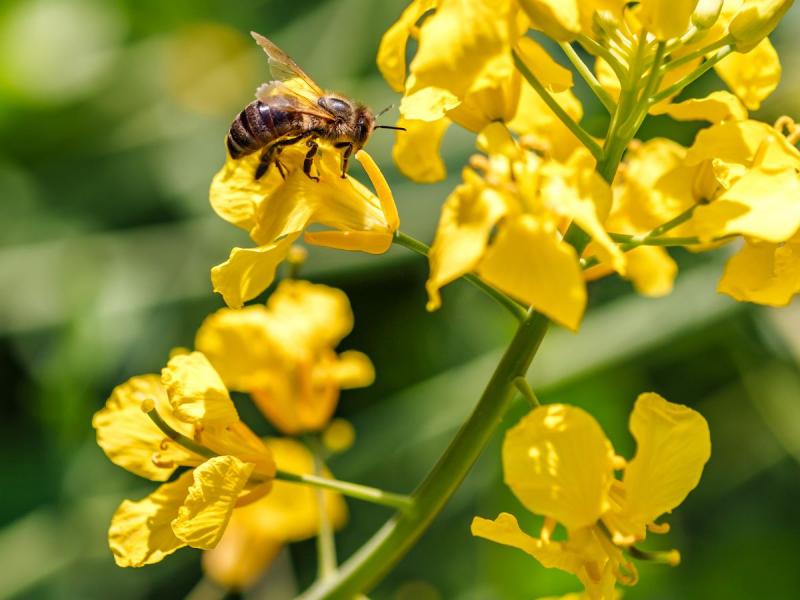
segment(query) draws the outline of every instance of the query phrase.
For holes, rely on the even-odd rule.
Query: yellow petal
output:
[[[753,50],[746,54],[732,53],[713,67],[719,76],[750,110],[757,110],[760,106],[762,101],[770,95],[777,87],[781,77],[781,67],[778,55],[768,38],[764,38]]]
[[[223,536],[215,548],[203,552],[201,565],[205,576],[226,590],[240,591],[246,589],[255,583],[277,557],[284,546],[283,542],[272,538],[268,533],[250,528],[247,522],[236,518],[242,510],[237,510],[233,514]]]
[[[646,29],[660,40],[666,40],[680,36],[688,29],[692,15],[698,0],[641,0],[639,18]]]
[[[793,4],[793,0],[745,0],[744,5],[732,20],[729,26],[730,34],[736,42],[736,48],[741,52],[748,52],[774,30],[778,23]]]
[[[204,428],[200,435],[200,442],[217,455],[230,455],[254,466],[253,473],[265,483],[258,484],[263,491],[269,491],[276,471],[274,457],[262,439],[255,435],[253,431],[241,421],[232,423],[211,425]]]
[[[404,96],[399,107],[400,113],[404,119],[428,122],[441,120],[446,116],[447,112],[458,106],[461,102],[459,98],[449,90],[433,86],[427,86]]]
[[[729,120],[743,120],[747,118],[748,114],[746,109],[737,97],[725,91],[716,91],[703,98],[693,98],[677,103],[660,104],[650,109],[650,114],[666,114],[674,119],[683,121],[702,120],[718,123]]]
[[[166,481],[178,466],[201,463],[201,458],[169,440],[142,409],[142,401],[151,400],[158,406],[167,403],[166,391],[157,375],[136,376],[114,388],[104,407],[93,416],[92,425],[97,431],[97,442],[112,462],[140,476],[157,481]]]
[[[109,546],[119,567],[138,567],[159,562],[166,556],[187,544],[176,537],[171,528],[171,522],[175,518],[192,482],[192,472],[188,471],[172,482],[163,484],[143,500],[136,502],[125,500],[113,515],[109,531]]]
[[[401,131],[397,132],[395,143],[392,149],[392,156],[400,171],[407,177],[417,182],[424,183],[431,183],[443,180],[446,175],[446,169],[439,152],[442,139],[451,122],[447,118],[431,121],[412,120],[401,118],[396,125],[407,128],[405,132]]]
[[[633,284],[638,293],[650,297],[661,297],[667,295],[672,291],[675,278],[677,274],[677,265],[664,248],[649,246],[640,246],[627,253],[627,269],[626,276]]]
[[[256,297],[268,287],[274,279],[277,267],[285,258],[294,242],[299,236],[301,232],[295,232],[276,242],[254,248],[233,248],[228,260],[212,268],[211,277],[214,291],[221,294],[227,305],[233,308],[240,308],[244,302]]]
[[[283,352],[280,343],[283,338],[277,337],[274,332],[281,324],[275,323],[275,317],[263,305],[253,305],[240,309],[221,309],[206,318],[197,332],[195,340],[195,347],[206,356],[229,389],[246,392],[265,384],[271,378],[273,370],[282,364]]]
[[[572,531],[592,524],[609,508],[608,491],[613,481],[613,448],[594,418],[581,409],[573,406],[553,404],[534,409],[506,434],[502,450],[505,481],[520,501],[532,512],[553,518]]]
[[[162,371],[162,382],[166,389],[176,417],[185,422],[207,425],[226,424],[238,421],[238,414],[222,380],[204,355],[198,351],[193,353],[173,357]]]
[[[625,469],[623,481],[625,500],[622,511],[630,521],[641,525],[640,535],[643,539],[645,525],[677,507],[699,482],[703,468],[710,456],[711,448],[709,429],[705,419],[697,412],[685,406],[671,403],[654,393],[644,393],[638,397],[630,418],[630,430],[637,444],[636,454]]]
[[[254,468],[253,464],[243,462],[234,456],[219,456],[208,460],[193,471],[193,481],[187,492],[186,498],[171,525],[175,536],[192,547],[206,549],[215,547],[221,538],[239,495]]]
[[[574,38],[581,30],[579,4],[577,0],[519,0],[519,4],[529,17],[533,28],[540,30],[553,39],[561,41],[568,41]]]
[[[572,72],[556,62],[544,48],[529,37],[522,37],[517,43],[515,50],[526,67],[530,70],[549,92],[564,92],[573,86]]]
[[[621,91],[621,84],[617,75],[610,64],[598,56],[595,60],[594,70],[596,77],[602,89],[606,91],[613,100],[617,101]]]
[[[528,214],[508,221],[501,228],[496,239],[486,253],[477,270],[485,280],[505,292],[542,312],[556,322],[574,330],[578,328],[586,303],[586,292],[582,274],[575,251],[570,245],[560,239],[553,225],[539,222]]]
[[[576,553],[567,551],[560,542],[546,541],[532,537],[521,530],[515,517],[508,513],[501,513],[495,520],[491,520],[478,517],[474,517],[470,528],[473,535],[504,545],[520,549],[532,556],[547,568],[557,568],[577,575],[583,567],[584,563],[583,557]]]
[[[383,215],[383,219],[389,232],[396,231],[400,223],[398,211],[390,188],[383,174],[372,157],[366,151],[362,149],[355,154],[355,158],[361,165],[371,182],[377,196],[378,203]],[[380,231],[382,228],[376,228]]]
[[[294,343],[302,343],[315,348],[336,345],[353,329],[353,316],[349,301],[345,293],[338,289],[301,280],[283,280],[267,301],[267,308],[280,323],[281,327],[290,330]]]
[[[413,0],[403,12],[399,18],[383,35],[377,53],[377,64],[384,78],[393,90],[399,92],[403,92],[406,73],[406,48],[409,37],[413,36],[418,22],[427,11],[433,9],[439,0]]]
[[[729,295],[737,300],[772,306],[785,306],[800,289],[800,240],[796,237],[781,245],[747,240],[741,251],[730,259],[718,287],[718,291]]]
[[[338,357],[337,362],[328,369],[330,374],[341,389],[359,388],[371,385],[375,378],[375,372],[371,361],[366,355],[360,352],[351,350],[341,353]]]
[[[441,305],[440,288],[474,269],[483,256],[492,229],[505,212],[505,203],[500,194],[494,190],[485,186],[476,179],[468,178],[466,183],[461,184],[452,192],[443,205],[437,232],[429,254],[430,273],[426,286],[429,298],[428,310],[435,310]]]
[[[363,231],[316,231],[304,233],[304,240],[310,244],[339,250],[363,252],[370,254],[381,254],[385,252],[391,247],[393,240],[393,235],[389,233]]]
[[[323,432],[321,436],[321,440],[325,448],[330,452],[334,454],[338,454],[346,451],[352,447],[355,441],[356,433],[354,426],[347,419],[337,418],[332,420]]]
[[[697,208],[692,219],[697,234],[704,240],[732,234],[741,234],[772,242],[783,242],[793,236],[800,226],[800,180],[793,168],[778,172],[766,172],[758,168],[748,172],[712,203]]]

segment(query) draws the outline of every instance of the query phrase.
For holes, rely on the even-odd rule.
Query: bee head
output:
[[[356,111],[353,127],[353,140],[359,148],[365,145],[375,126],[375,119],[371,111],[367,107],[359,106]]]

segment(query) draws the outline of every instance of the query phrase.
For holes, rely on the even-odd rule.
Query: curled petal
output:
[[[208,549],[216,546],[223,534],[236,502],[254,467],[252,463],[246,463],[233,456],[219,456],[208,460],[192,472],[193,480],[185,499],[171,525],[175,536],[186,544],[196,548]]]
[[[159,562],[166,556],[187,544],[178,538],[172,530],[171,523],[175,518],[192,482],[192,472],[188,471],[172,482],[163,484],[147,497],[137,502],[125,500],[113,515],[109,531],[109,546],[119,567],[138,567]]]
[[[557,322],[573,330],[577,330],[586,305],[586,290],[577,255],[572,247],[562,240],[552,224],[539,222],[530,215],[523,215],[506,221],[478,266],[478,273],[488,282],[514,297],[535,308]]]
[[[614,454],[612,446],[593,417],[581,409],[573,406],[553,404],[534,409],[506,433],[502,452],[505,481],[520,501],[532,512],[553,518],[562,523],[571,531],[594,524],[609,507],[609,489],[614,480]]]
[[[140,476],[157,481],[166,481],[178,466],[202,461],[199,457],[173,443],[164,444],[165,435],[153,422],[142,409],[142,401],[147,400],[153,401],[157,407],[167,405],[167,395],[158,375],[145,375],[132,378],[115,388],[103,408],[94,415],[92,423],[97,432],[97,442],[112,462]],[[154,454],[159,456],[158,465],[153,460]]]
[[[277,267],[285,258],[294,242],[299,236],[301,232],[295,232],[278,241],[254,248],[233,248],[228,260],[212,268],[211,277],[214,291],[221,294],[227,305],[233,308],[239,308],[247,301],[257,296],[267,288],[273,281]]]
[[[371,254],[381,254],[385,252],[391,247],[393,238],[392,233],[348,231],[316,231],[304,233],[304,240],[309,244],[341,250],[365,252]]]
[[[778,244],[746,240],[742,249],[728,261],[718,288],[719,292],[727,294],[737,300],[772,306],[785,306],[800,290],[800,240],[796,236],[786,243]]]
[[[227,424],[239,421],[235,407],[222,380],[204,355],[200,351],[173,357],[162,371],[162,382],[166,388],[170,403],[177,418],[185,422],[206,425]]]
[[[747,110],[737,97],[728,92],[722,91],[716,91],[703,98],[693,98],[677,103],[659,103],[650,110],[651,115],[666,114],[674,119],[684,121],[704,120],[713,123],[718,123],[729,120],[743,120],[748,118]]]

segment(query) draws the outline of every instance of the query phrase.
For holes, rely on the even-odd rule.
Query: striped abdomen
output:
[[[227,137],[227,147],[232,158],[237,159],[263,148],[275,140],[297,129],[303,122],[302,116],[296,112],[295,103],[291,97],[276,96],[267,103],[256,101],[249,104],[241,111],[232,124]]]

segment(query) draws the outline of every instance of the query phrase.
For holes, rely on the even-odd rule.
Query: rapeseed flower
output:
[[[515,517],[503,512],[494,520],[476,517],[471,526],[474,535],[523,550],[548,568],[556,568],[575,574],[584,586],[588,598],[613,599],[616,582],[631,585],[638,579],[635,567],[623,554],[629,550],[640,556],[649,556],[632,545],[644,540],[647,532],[664,533],[669,527],[654,521],[678,506],[698,483],[711,449],[707,423],[699,413],[685,406],[671,403],[651,392],[639,396],[630,417],[630,430],[637,443],[636,455],[628,462],[616,455],[611,444],[594,418],[578,407],[559,404],[537,407],[506,433],[502,451],[505,482],[527,510],[546,517],[539,537],[533,537],[521,530]],[[664,562],[677,565],[680,555],[675,550],[657,555]],[[564,541],[552,538],[556,523],[563,525],[567,532]],[[615,478],[615,470],[623,470],[622,479]]]
[[[276,469],[271,450],[241,421],[221,379],[203,354],[195,352],[174,356],[160,374],[134,377],[114,389],[104,408],[95,414],[93,421],[98,443],[112,462],[138,475],[156,481],[167,481],[179,467],[189,467],[175,479],[163,484],[147,497],[138,501],[125,500],[114,513],[109,531],[109,543],[117,565],[137,567],[158,562],[181,547],[212,548],[219,542],[235,507],[250,498],[269,492]]]
[[[347,296],[340,290],[299,280],[283,280],[268,299],[266,305],[251,305],[239,310],[221,309],[207,318],[197,332],[195,344],[210,360],[229,389],[249,393],[266,417],[284,433],[292,435],[321,430],[327,425],[335,409],[341,389],[366,386],[372,383],[375,374],[371,362],[363,353],[351,350],[338,354],[333,349],[353,328],[353,316]]]

